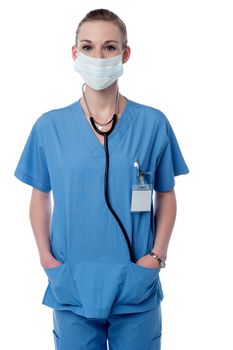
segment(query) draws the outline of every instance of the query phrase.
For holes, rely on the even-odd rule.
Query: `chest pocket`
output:
[[[133,163],[132,174],[132,180],[131,189],[132,187],[131,196],[131,212],[146,212],[151,210],[151,203],[153,194],[154,182],[154,171],[151,169],[148,170],[139,166],[138,160]]]
[[[139,164],[140,170],[143,173],[144,177],[145,184],[152,184],[152,189],[154,186],[155,173],[154,169],[148,169],[144,167]],[[134,161],[132,165],[132,185],[137,185],[140,183],[139,178],[139,170],[136,166],[136,163],[139,161]]]

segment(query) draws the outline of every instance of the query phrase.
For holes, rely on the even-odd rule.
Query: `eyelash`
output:
[[[108,51],[112,51],[116,49],[114,46],[110,45],[109,45],[105,47],[107,48],[111,48],[110,47],[114,49],[112,50],[113,49],[110,50],[106,50]],[[88,48],[92,47],[89,45],[85,45],[81,48],[85,50],[87,49],[84,48]],[[87,50],[88,51],[89,51],[89,49]]]

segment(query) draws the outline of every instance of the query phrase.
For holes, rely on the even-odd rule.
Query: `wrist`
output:
[[[150,256],[151,260],[153,260],[153,263],[155,267],[160,268],[160,264],[159,260],[156,259],[152,256]]]
[[[151,251],[155,254],[160,258],[165,261],[166,261],[167,257],[167,254],[163,252],[159,251],[155,248],[154,247]]]
[[[44,254],[40,254],[40,262],[43,266],[43,264],[48,262],[49,261],[54,258],[51,252],[49,251],[47,252],[42,253]]]
[[[151,256],[156,262],[160,267],[160,268],[164,268],[166,265],[165,259],[162,258],[158,255],[152,250],[147,254],[151,255]]]

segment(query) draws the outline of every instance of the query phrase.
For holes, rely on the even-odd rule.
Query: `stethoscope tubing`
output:
[[[112,118],[113,122],[111,128],[107,131],[102,131],[97,128],[95,124],[94,119],[93,117],[90,117],[90,120],[94,129],[100,134],[104,136],[104,144],[106,160],[105,165],[104,189],[106,203],[113,216],[114,216],[118,223],[123,233],[127,243],[130,256],[130,260],[133,262],[137,261],[136,260],[134,256],[132,248],[129,239],[128,235],[120,219],[117,215],[115,211],[113,209],[110,203],[108,196],[108,181],[109,165],[109,161],[108,140],[108,136],[114,129],[116,122],[117,115],[115,113]]]

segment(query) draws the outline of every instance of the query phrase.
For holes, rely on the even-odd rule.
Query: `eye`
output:
[[[105,50],[109,51],[113,51],[117,49],[112,45],[107,45],[105,48]],[[89,45],[83,45],[82,48],[84,51],[89,51],[93,48]]]
[[[115,46],[109,45],[105,47],[109,49],[106,51],[113,51],[117,48],[113,47]]]
[[[84,45],[83,47],[82,45],[82,49],[87,51],[92,47],[88,45]]]

